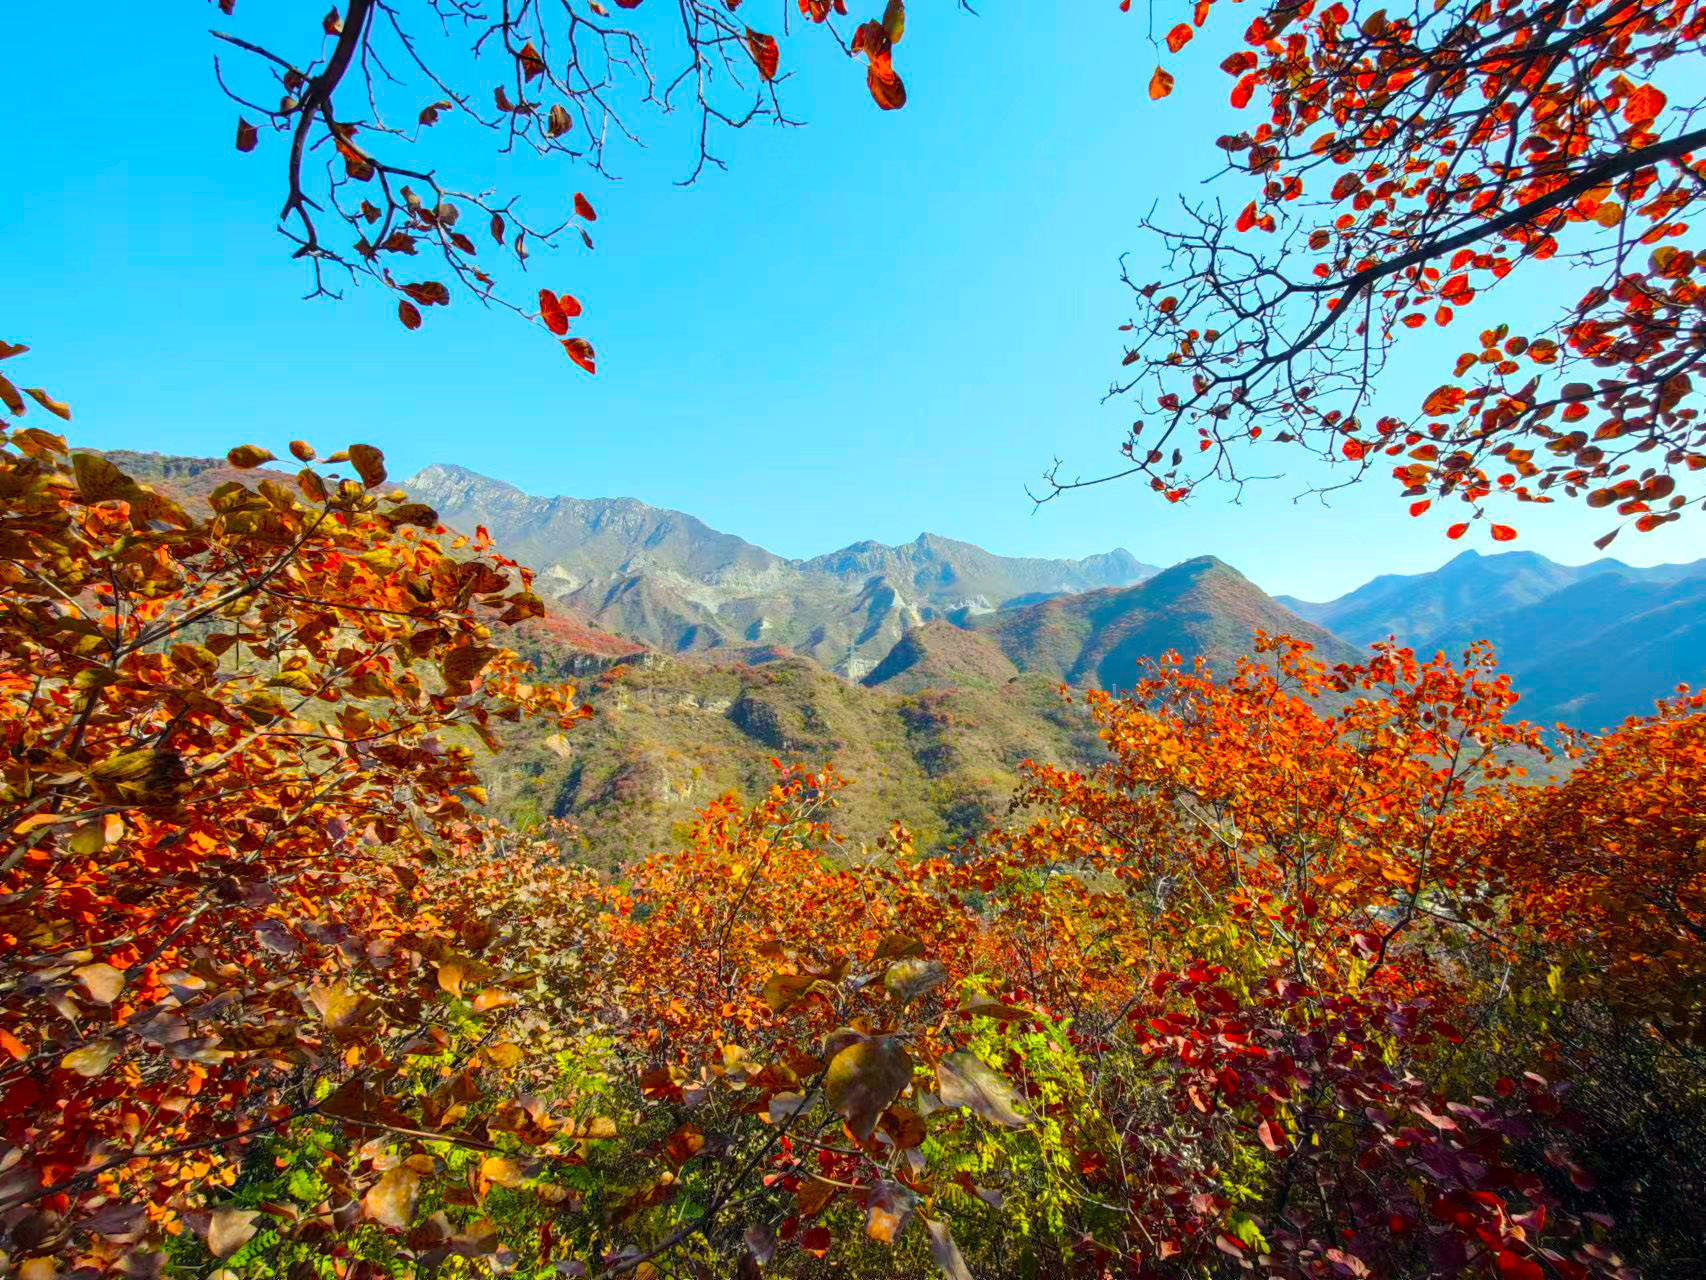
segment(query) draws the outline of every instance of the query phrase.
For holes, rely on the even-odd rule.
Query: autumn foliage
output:
[[[1298,642],[1272,637],[1230,674],[1172,660],[1149,668],[1127,696],[1089,695],[1109,758],[1088,775],[1033,764],[1010,821],[959,850],[920,849],[905,829],[853,848],[834,829],[839,776],[780,765],[767,796],[709,804],[686,841],[603,881],[570,865],[555,827],[514,833],[479,816],[478,755],[520,732],[563,732],[577,716],[568,690],[534,684],[496,636],[540,612],[525,573],[386,489],[382,458],[359,444],[289,478],[253,446],[231,451],[229,479],[189,506],[17,419],[0,440],[5,881],[0,888],[0,1216],[7,1267],[21,1275],[249,1274],[812,1275],[827,1267],[874,1274],[1577,1278],[1636,1275],[1658,1227],[1606,1211],[1632,1194],[1572,1109],[1585,1029],[1688,1072],[1702,1041],[1706,760],[1698,694],[1602,737],[1557,744],[1510,718],[1516,696],[1483,648],[1453,662],[1380,646],[1358,665],[1328,669]]]
[[[1117,391],[1136,397],[1138,417],[1124,446],[1127,469],[1176,502],[1210,479],[1238,483],[1265,466],[1269,442],[1304,448],[1360,476],[1388,468],[1414,516],[1447,497],[1465,503],[1454,539],[1501,501],[1548,503],[1563,495],[1620,518],[1600,546],[1626,524],[1647,532],[1679,518],[1692,497],[1682,486],[1706,465],[1706,438],[1695,402],[1702,358],[1700,258],[1687,239],[1701,200],[1701,130],[1686,97],[1706,40],[1706,7],[1693,0],[1651,5],[1615,0],[1466,0],[1379,8],[1313,1],[1272,5],[1245,17],[1204,0],[1166,36],[1170,54],[1223,21],[1243,29],[1223,44],[1230,104],[1250,121],[1218,142],[1226,158],[1225,202],[1186,203],[1179,219],[1147,222],[1169,265],[1154,278],[1128,278],[1139,304]],[[1386,404],[1377,377],[1410,330],[1470,322],[1461,353],[1420,405]],[[1569,300],[1563,314],[1532,329],[1489,307],[1518,305],[1522,283]],[[1170,93],[1172,73],[1156,69],[1150,96]],[[1516,536],[1512,524],[1490,523],[1495,540]]]
[[[716,134],[762,121],[792,124],[779,91],[786,76],[781,41],[738,16],[739,0],[682,0],[661,32],[636,16],[633,25],[593,0],[487,9],[469,0],[421,5],[349,0],[300,25],[288,45],[262,44],[239,30],[214,30],[216,84],[239,110],[233,145],[277,166],[283,196],[276,227],[310,274],[310,297],[337,297],[344,282],[373,282],[397,294],[396,316],[406,330],[420,330],[433,306],[450,306],[455,295],[501,306],[542,324],[583,371],[595,373],[596,354],[588,338],[566,335],[580,304],[541,289],[537,311],[526,305],[504,273],[522,273],[533,254],[576,238],[591,253],[597,211],[582,191],[558,207],[531,211],[517,195],[494,192],[483,173],[455,179],[441,169],[435,135],[456,130],[486,137],[496,155],[526,154],[609,174],[608,148],[642,142],[645,118],[680,113],[691,118],[695,151],[686,181],[721,163],[714,150]],[[847,0],[796,0],[800,27],[829,35],[866,64],[866,85],[874,105],[887,112],[904,106],[907,92],[893,60],[907,22],[904,0],[892,0],[844,37],[836,24],[850,15]],[[236,0],[215,0],[222,15],[240,17]],[[423,259],[434,279],[410,280]],[[619,11],[636,10],[642,0],[614,0]]]
[[[211,492],[169,494],[57,434],[71,408],[11,377],[25,348],[0,344],[0,1274],[64,1276],[892,1276],[1580,1279],[1696,1275],[1706,1159],[1669,1138],[1706,1130],[1706,695],[1687,691],[1599,738],[1531,727],[1488,648],[1428,657],[1390,644],[1332,668],[1294,639],[1264,636],[1232,672],[1169,656],[1122,694],[1085,695],[1107,761],[1086,774],[1031,761],[1009,818],[960,848],[923,847],[904,827],[858,847],[837,833],[838,774],[781,762],[765,794],[710,802],[679,849],[641,849],[611,878],[578,868],[561,823],[509,830],[486,814],[481,759],[533,734],[573,754],[574,689],[537,680],[502,636],[544,613],[528,572],[389,486],[379,450],[235,447]],[[1465,0],[1370,12],[1310,0],[1257,11],[1221,67],[1251,127],[1219,142],[1245,192],[1156,227],[1174,274],[1141,284],[1121,390],[1143,398],[1128,468],[1175,503],[1270,442],[1303,446],[1362,473],[1389,465],[1413,514],[1460,498],[1459,538],[1496,500],[1580,499],[1646,531],[1680,518],[1706,451],[1693,391],[1703,350],[1699,261],[1685,242],[1704,171],[1674,66],[1706,38],[1699,0]],[[410,331],[457,296],[504,302],[498,271],[573,232],[589,250],[599,213],[582,192],[532,222],[516,202],[407,158],[443,119],[597,169],[634,110],[691,106],[701,171],[717,128],[782,119],[787,45],[733,0],[681,0],[679,69],[655,75],[646,38],[596,4],[432,5],[433,51],[393,4],[354,0],[321,16],[291,53],[218,32],[238,149],[280,165],[283,232],[323,293],[336,275],[380,283]],[[1373,404],[1370,381],[1406,330],[1439,325],[1550,259],[1573,267],[1573,306],[1550,330],[1483,329],[1415,410]],[[797,0],[803,30],[841,40],[877,109],[902,108],[903,3],[852,18],[842,0]],[[576,295],[546,286],[513,303],[589,374],[598,366]],[[1174,58],[1219,19],[1206,0],[1157,38]],[[477,90],[438,66],[484,55]],[[1171,95],[1175,71],[1146,65],[1149,98]]]

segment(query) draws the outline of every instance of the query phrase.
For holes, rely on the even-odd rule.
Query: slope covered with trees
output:
[[[524,832],[483,822],[477,748],[503,750],[509,726],[544,718],[563,753],[584,730],[571,690],[534,675],[499,639],[542,611],[522,569],[442,529],[430,508],[388,496],[382,457],[358,444],[293,479],[223,480],[194,511],[44,429],[13,421],[0,439],[0,537],[7,552],[0,658],[7,738],[0,1087],[5,1265],[20,1274],[353,1274],[723,1274],[911,1273],[1140,1275],[1687,1276],[1697,1239],[1699,1075],[1706,705],[1694,694],[1607,736],[1567,742],[1568,780],[1523,777],[1511,760],[1546,758],[1484,650],[1459,667],[1388,646],[1329,668],[1301,640],[1261,637],[1233,670],[1151,661],[1127,695],[1088,695],[1107,757],[1092,770],[1023,763],[1017,808],[944,859],[897,822],[875,841],[847,841],[835,823],[841,777],[780,764],[757,804],[712,797],[679,842],[605,880],[574,868],[575,831],[544,820]],[[786,752],[814,729],[743,686],[744,718]],[[228,464],[250,478],[270,454],[243,445]]]

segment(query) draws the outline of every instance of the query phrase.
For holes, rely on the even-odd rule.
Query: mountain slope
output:
[[[934,620],[908,631],[876,668],[866,675],[861,683],[893,692],[914,692],[925,688],[956,687],[996,687],[1019,675],[1019,670],[992,639],[943,620]]]
[[[1522,697],[1516,714],[1539,723],[1563,722],[1592,731],[1609,727],[1629,715],[1644,714],[1679,683],[1701,684],[1706,678],[1706,560],[1638,569],[1608,557],[1582,566],[1564,566],[1528,551],[1484,556],[1470,550],[1431,574],[1382,576],[1340,599],[1322,604],[1293,603],[1298,610],[1352,640],[1365,643],[1390,636],[1426,655],[1441,650],[1454,657],[1473,640],[1489,640]]]
[[[1650,713],[1655,699],[1669,695],[1677,684],[1706,685],[1706,574],[1675,581],[1644,580],[1610,572],[1574,583],[1534,604],[1506,611],[1482,623],[1475,634],[1492,642],[1521,696],[1516,714],[1541,723],[1563,722],[1592,731],[1610,728],[1627,716]],[[1464,637],[1445,635],[1438,644],[1450,653]]]
[[[1333,601],[1314,603],[1281,596],[1278,600],[1301,616],[1360,646],[1395,635],[1406,644],[1434,643],[1431,637],[1474,632],[1479,624],[1505,611],[1536,603],[1575,583],[1609,574],[1640,581],[1668,582],[1706,573],[1706,561],[1639,569],[1607,557],[1579,566],[1564,566],[1532,552],[1505,552],[1486,556],[1470,549],[1433,572],[1408,575],[1382,575]]]
[[[899,820],[927,845],[944,849],[980,831],[1007,810],[1022,761],[1033,757],[1082,768],[1101,758],[1101,745],[1082,707],[1065,703],[1045,677],[1018,677],[998,686],[895,693],[851,684],[805,659],[791,656],[756,666],[650,656],[582,685],[582,695],[595,714],[568,734],[566,760],[543,748],[543,732],[527,727],[510,731],[514,747],[492,762],[491,810],[516,823],[547,815],[572,819],[582,831],[581,856],[598,867],[615,868],[680,843],[696,809],[728,789],[756,800],[775,778],[770,759],[836,767],[854,783],[844,796],[836,821],[852,842],[871,842]]]
[[[1287,610],[1224,562],[1203,556],[1172,567],[1135,586],[1052,598],[1032,605],[969,618],[965,623],[975,636],[990,643],[1021,671],[1076,685],[1115,689],[1128,688],[1137,677],[1140,662],[1176,650],[1188,658],[1201,654],[1219,671],[1230,672],[1238,656],[1250,653],[1253,632],[1286,633],[1313,643],[1324,661],[1350,661],[1355,652],[1341,640]],[[906,677],[920,664],[896,662],[873,671],[867,681],[881,686]],[[921,652],[940,647],[939,639],[914,632],[908,641]]]
[[[404,483],[407,489],[436,508],[447,524],[467,529],[483,525],[505,553],[539,570],[538,588],[593,624],[668,652],[734,650],[753,645],[783,645],[853,679],[871,670],[910,628],[941,616],[969,617],[1020,600],[1137,582],[1154,571],[1123,550],[1074,561],[1000,557],[975,546],[927,534],[900,547],[865,541],[806,561],[785,559],[688,516],[626,499],[540,498],[458,467],[435,464]]]

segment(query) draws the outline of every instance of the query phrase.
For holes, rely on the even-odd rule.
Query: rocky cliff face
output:
[[[866,541],[808,560],[787,560],[682,513],[655,508],[631,499],[540,498],[456,466],[434,465],[404,483],[411,492],[437,509],[445,523],[468,530],[483,525],[505,553],[539,570],[539,589],[590,624],[668,652],[730,652],[753,646],[783,646],[853,680],[870,673],[909,629],[940,617],[968,618],[1026,600],[1138,582],[1155,571],[1122,549],[1076,561],[1001,557],[970,544],[926,534],[899,547]]]

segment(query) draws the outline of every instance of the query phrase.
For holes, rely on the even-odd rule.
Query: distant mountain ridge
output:
[[[1140,661],[1173,649],[1229,671],[1257,628],[1308,638],[1329,661],[1351,661],[1371,642],[1392,636],[1426,654],[1489,639],[1522,696],[1516,713],[1531,720],[1597,730],[1646,711],[1679,683],[1706,685],[1706,560],[1640,569],[1609,558],[1569,567],[1532,552],[1464,553],[1430,573],[1380,576],[1335,600],[1317,603],[1269,595],[1214,557],[1201,557],[1159,572],[1122,550],[1074,561],[1001,557],[967,543],[927,534],[899,547],[866,541],[808,560],[788,560],[689,516],[628,499],[541,499],[459,467],[437,466],[404,483],[456,528],[485,525],[506,553],[541,570],[539,584],[554,606],[530,637],[577,675],[674,652],[736,664],[768,664],[795,654],[889,695],[948,689],[999,691],[1020,676],[1113,689],[1130,687]],[[222,460],[117,452],[106,455],[137,477],[199,502],[221,482],[254,478]]]
[[[970,544],[925,533],[901,547],[866,541],[806,560],[786,559],[690,516],[628,499],[541,498],[458,466],[428,466],[403,484],[411,493],[435,507],[445,522],[464,529],[483,525],[505,552],[539,571],[539,589],[591,624],[671,653],[781,645],[855,680],[876,667],[909,628],[943,617],[959,621],[1021,602],[1138,582],[1157,571],[1122,549],[1073,561],[1003,557]]]
[[[1382,576],[1331,602],[1314,603],[1279,597],[1296,612],[1359,646],[1392,637],[1420,652],[1455,655],[1473,640],[1489,640],[1522,696],[1516,714],[1539,723],[1560,721],[1593,731],[1609,727],[1629,715],[1644,714],[1677,683],[1706,683],[1706,559],[1641,569],[1610,558],[1568,567],[1532,552],[1480,553],[1468,550],[1432,573]]]
[[[1635,581],[1674,582],[1706,574],[1706,560],[1641,569],[1608,557],[1578,566],[1567,566],[1530,551],[1512,551],[1487,555],[1468,549],[1435,571],[1408,575],[1384,574],[1336,599],[1318,604],[1283,595],[1275,598],[1295,612],[1360,646],[1395,635],[1409,644],[1431,637],[1472,632],[1477,624],[1513,608],[1533,604],[1573,584],[1609,573]]]

